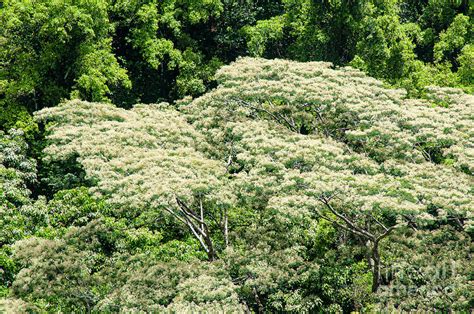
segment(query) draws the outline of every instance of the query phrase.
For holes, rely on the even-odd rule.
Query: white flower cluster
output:
[[[193,101],[183,101],[179,112],[166,105],[138,105],[129,111],[106,105],[74,101],[39,113],[38,118],[51,122],[49,139],[53,143],[45,151],[53,161],[77,154],[88,175],[98,181],[97,190],[109,197],[112,202],[134,208],[149,206],[156,208],[171,206],[177,196],[191,204],[196,203],[196,195],[203,195],[215,206],[235,207],[244,205],[252,208],[268,206],[285,214],[301,215],[311,211],[325,211],[322,201],[330,199],[335,209],[350,216],[394,217],[427,223],[435,219],[454,219],[465,228],[472,228],[474,206],[472,146],[474,137],[473,98],[454,90],[431,88],[432,101],[407,99],[404,91],[384,88],[382,83],[350,68],[333,69],[329,63],[300,63],[288,61],[243,58],[221,70],[217,76],[221,84],[218,88]]]
[[[232,199],[222,187],[225,177],[225,168],[221,162],[207,158],[204,151],[208,150],[203,137],[176,111],[165,104],[155,105],[138,105],[129,111],[112,107],[111,105],[73,101],[57,107],[43,110],[37,117],[50,122],[50,140],[54,143],[45,150],[47,161],[64,159],[78,154],[78,160],[83,166],[88,176],[98,182],[96,191],[108,196],[110,202],[130,208],[141,208],[146,207],[159,208],[176,206],[176,197],[193,204],[195,195],[206,195],[209,202],[215,200],[220,204]]]
[[[329,63],[301,63],[289,61],[243,58],[221,69],[217,75],[221,86],[185,106],[189,121],[195,125],[215,147],[220,147],[222,151],[235,153],[235,163],[243,164],[248,171],[237,174],[245,190],[254,192],[265,189],[270,206],[285,212],[322,207],[317,197],[338,195],[331,201],[342,211],[411,217],[415,221],[428,222],[434,219],[458,219],[465,228],[472,228],[474,207],[472,170],[474,165],[472,151],[474,140],[474,97],[453,89],[429,88],[430,100],[406,99],[405,91],[384,88],[382,83],[351,68],[332,69]],[[306,132],[301,132],[304,125]]]
[[[217,74],[217,78],[221,84],[217,90],[205,96],[207,103],[211,97],[213,103],[234,102],[242,104],[246,102],[268,118],[272,118],[283,124],[303,124],[307,130],[321,131],[350,145],[354,150],[361,152],[378,161],[382,161],[392,158],[416,162],[427,161],[453,163],[459,168],[471,174],[474,170],[474,96],[465,94],[456,89],[432,87],[428,91],[428,98],[432,101],[407,99],[405,90],[386,89],[381,82],[366,76],[357,70],[348,67],[333,69],[330,64],[317,62],[300,63],[291,61],[242,58],[233,64],[222,68]]]

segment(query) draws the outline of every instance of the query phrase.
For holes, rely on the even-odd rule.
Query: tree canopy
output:
[[[85,309],[106,310],[158,309],[186,306],[190,302],[223,308],[294,311],[389,306],[396,300],[386,292],[395,281],[389,261],[403,264],[407,257],[391,249],[393,239],[403,237],[412,243],[409,247],[414,250],[425,242],[427,230],[437,230],[463,239],[474,231],[472,161],[469,151],[473,97],[453,89],[434,88],[429,90],[432,101],[406,98],[406,91],[384,88],[382,83],[352,68],[335,68],[324,62],[302,63],[280,60],[243,58],[217,72],[218,87],[199,98],[183,100],[177,104],[137,105],[128,111],[109,104],[72,101],[37,112],[36,118],[46,125],[47,143],[43,163],[77,162],[89,185],[90,197],[103,200],[107,210],[96,209],[97,215],[86,220],[71,217],[72,226],[47,241],[36,237],[15,243],[13,256],[22,267],[12,286],[13,295],[31,300],[57,300],[65,309],[80,302]],[[195,244],[194,254],[203,270],[187,274],[186,267],[170,264],[134,267],[135,276],[122,269],[132,262],[160,260],[160,253],[153,249],[170,231]],[[460,309],[467,308],[473,291],[466,288],[470,266],[457,273],[450,273],[445,281],[426,284],[449,285],[450,293],[437,296],[440,310],[450,306]],[[312,288],[312,273],[335,271],[340,277],[346,268],[348,272],[338,292]],[[346,260],[334,270],[325,264],[330,258],[327,254],[343,255]],[[424,308],[415,296],[427,287],[420,286],[410,303],[404,304],[401,309]],[[154,279],[138,278],[166,270],[157,267],[176,267],[177,274],[155,275]],[[42,273],[53,275],[46,289],[34,283]],[[111,234],[116,233],[135,234],[125,246]],[[461,250],[453,257],[456,264],[467,261]],[[44,266],[57,258],[61,270]],[[172,282],[161,299],[155,294]],[[340,299],[346,288],[358,292]],[[333,244],[329,240],[337,234],[344,236]],[[37,257],[34,261],[25,260],[33,251]],[[220,273],[214,273],[213,267],[220,264]],[[339,245],[352,247],[346,253]],[[67,284],[58,276],[64,273]]]
[[[473,6],[469,1],[413,0],[350,1],[344,0],[139,0],[6,0],[0,3],[0,256],[0,313],[244,312],[335,313],[437,311],[467,312],[474,308],[474,185]]]

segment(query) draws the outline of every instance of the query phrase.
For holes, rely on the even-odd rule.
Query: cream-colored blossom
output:
[[[301,63],[288,61],[243,58],[220,70],[217,76],[220,87],[186,104],[178,112],[167,105],[137,105],[131,110],[118,109],[109,105],[74,102],[39,112],[38,118],[51,122],[49,139],[53,143],[45,151],[50,161],[76,155],[90,177],[97,179],[96,191],[108,196],[109,201],[131,209],[144,207],[163,208],[175,206],[176,196],[195,206],[200,199],[223,208],[229,208],[243,204],[250,207],[267,205],[280,211],[296,214],[323,209],[319,198],[330,196],[336,209],[358,217],[388,214],[406,217],[425,217],[434,210],[444,214],[439,217],[454,217],[462,219],[466,225],[471,223],[473,207],[473,178],[468,174],[472,168],[473,118],[473,97],[450,89],[432,89],[432,101],[407,99],[405,91],[385,88],[382,83],[351,68],[332,69],[327,63]],[[298,206],[287,207],[287,199],[303,199]],[[434,102],[441,97],[447,105],[442,107]],[[437,153],[442,155],[446,164],[439,164]],[[450,158],[455,167],[447,163]]]

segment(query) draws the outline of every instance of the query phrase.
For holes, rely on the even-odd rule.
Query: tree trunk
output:
[[[371,248],[371,253],[373,261],[371,264],[369,259],[369,266],[372,264],[373,279],[372,286],[372,292],[376,292],[381,282],[380,266],[379,243],[382,239],[386,237],[396,228],[400,226],[400,223],[387,228],[386,226],[371,215],[370,217],[383,229],[383,233],[378,236],[372,232],[367,224],[363,228],[358,226],[355,221],[352,220],[340,212],[337,211],[330,203],[331,197],[320,197],[319,199],[331,213],[335,215],[341,222],[328,217],[317,210],[316,211],[317,215],[339,227],[344,230],[348,231],[366,240],[365,246],[370,247],[370,242],[373,241],[373,244]]]
[[[212,262],[213,261],[218,260],[217,255],[213,247],[211,247],[213,246],[209,247],[209,249],[207,253],[208,257],[208,261]]]
[[[257,303],[258,309],[258,313],[264,313],[264,308],[257,291],[255,287],[253,287],[253,291],[256,303]]]
[[[217,259],[217,254],[214,248],[212,240],[210,236],[210,234],[206,224],[204,224],[203,237],[208,249],[207,252],[209,262],[210,261],[218,260]]]
[[[372,291],[373,293],[377,292],[378,288],[380,284],[380,258],[378,250],[378,241],[375,241],[372,249],[373,265],[373,274]]]
[[[373,269],[373,258],[371,240],[369,239],[370,240],[366,240],[365,247],[366,245],[366,256],[367,264],[370,269]]]
[[[208,226],[204,220],[204,210],[203,205],[201,199],[199,206],[199,213],[195,212],[183,202],[179,198],[175,198],[180,209],[181,215],[178,214],[169,208],[165,208],[168,212],[175,216],[180,221],[187,225],[193,234],[198,240],[203,248],[206,252],[208,256],[208,261],[213,261],[217,259],[217,254],[215,250]]]
[[[200,197],[199,205],[200,203],[200,212],[201,226],[201,230],[204,230],[204,211],[202,203],[202,199]]]
[[[227,207],[224,211],[224,233],[225,247],[227,247],[229,243],[228,234],[228,214]]]

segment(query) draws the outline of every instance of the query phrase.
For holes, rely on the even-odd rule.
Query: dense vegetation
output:
[[[473,5],[467,0],[358,0],[283,0],[279,1],[233,0],[5,0],[0,10],[0,312],[239,312],[468,311],[474,308],[474,79]]]

